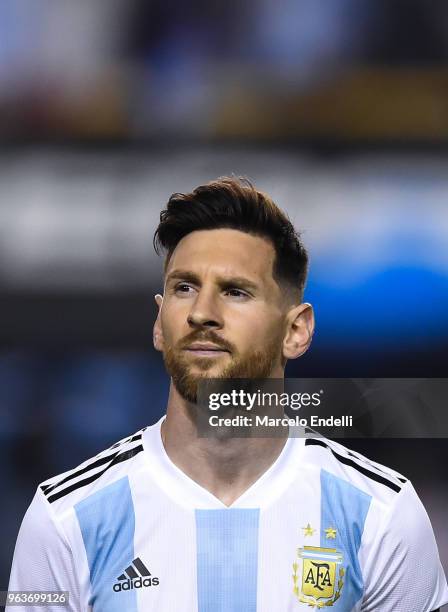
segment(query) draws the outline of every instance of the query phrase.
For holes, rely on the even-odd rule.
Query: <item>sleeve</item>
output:
[[[383,520],[383,527],[379,531],[368,553],[363,571],[365,588],[363,603],[361,608],[362,612],[430,612],[435,611],[448,601],[448,591],[446,579],[442,568],[432,527],[427,514],[411,483],[409,481],[400,492]]]
[[[60,605],[7,606],[4,612],[23,612],[27,611],[40,612],[80,612],[81,608],[74,564],[71,549],[55,518],[50,514],[51,510],[39,487],[23,519],[16,543],[13,560],[8,591],[69,591],[69,604],[64,607]]]

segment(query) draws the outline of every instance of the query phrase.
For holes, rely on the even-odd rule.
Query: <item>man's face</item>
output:
[[[173,253],[166,272],[163,302],[156,325],[163,339],[161,346],[167,369],[178,391],[187,400],[196,402],[197,384],[202,377],[219,378],[265,378],[270,376],[281,377],[283,373],[282,341],[284,336],[286,311],[281,289],[273,277],[274,249],[270,241],[231,229],[195,231],[182,239]]]

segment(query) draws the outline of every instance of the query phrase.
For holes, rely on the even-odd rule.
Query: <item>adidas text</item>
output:
[[[132,580],[130,579],[124,581],[113,585],[113,590],[116,592],[131,590],[137,588],[150,587],[159,585],[159,577],[148,577],[146,578],[137,578]]]

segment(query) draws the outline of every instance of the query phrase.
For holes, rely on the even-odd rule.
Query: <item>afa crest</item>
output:
[[[307,546],[298,549],[299,562],[293,562],[293,591],[301,603],[306,603],[311,607],[320,608],[332,606],[340,597],[344,582],[345,569],[340,565],[342,561],[342,554],[335,549]],[[301,580],[298,579],[301,572]]]

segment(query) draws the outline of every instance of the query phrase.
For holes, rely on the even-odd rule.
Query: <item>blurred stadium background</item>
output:
[[[152,251],[152,237],[160,211],[172,191],[184,191],[225,173],[246,174],[290,213],[311,252],[311,272],[306,297],[316,307],[317,331],[311,352],[288,368],[290,376],[409,377],[447,377],[448,361],[448,5],[440,0],[428,3],[423,0],[300,0],[211,3],[199,0],[186,4],[173,0],[98,0],[94,1],[2,0],[0,7],[0,470],[3,488],[0,561],[0,583],[5,589],[19,523],[39,481],[75,465],[127,434],[157,419],[164,411],[168,383],[159,355],[152,350],[153,294],[161,289],[161,262]],[[446,440],[352,440],[349,445],[411,477],[431,516],[446,572],[448,567]]]

